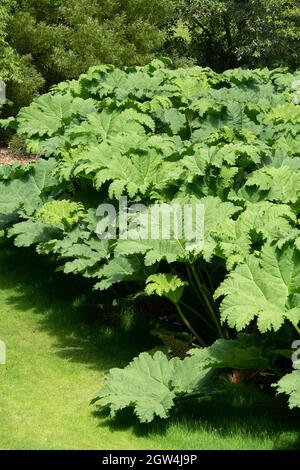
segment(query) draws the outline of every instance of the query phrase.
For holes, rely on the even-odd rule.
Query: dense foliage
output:
[[[207,68],[171,69],[163,62],[157,60],[144,67],[128,67],[121,70],[112,66],[93,67],[78,80],[62,83],[34,101],[30,107],[22,109],[16,119],[2,120],[2,127],[10,126],[26,137],[28,149],[42,157],[38,162],[24,167],[17,165],[0,167],[0,225],[17,246],[35,246],[39,253],[54,255],[65,273],[79,274],[93,280],[95,289],[101,291],[113,288],[115,296],[129,295],[132,300],[161,296],[171,304],[169,319],[176,318],[174,333],[163,334],[172,350],[179,329],[184,329],[187,337],[186,353],[193,342],[194,348],[185,358],[169,358],[161,352],[152,356],[145,352],[124,370],[112,370],[106,378],[106,387],[99,396],[113,412],[132,405],[141,421],[150,421],[155,415],[166,417],[175,401],[191,396],[224,392],[231,373],[246,381],[253,377],[263,386],[267,377],[274,383],[280,379],[278,391],[290,394],[291,406],[299,406],[299,368],[292,372],[291,344],[299,336],[300,308],[300,232],[299,228],[300,194],[300,73],[291,74],[284,69],[236,70],[218,74]],[[100,203],[112,203],[118,210],[120,196],[127,196],[130,203],[144,203],[148,208],[160,204],[202,204],[205,208],[205,238],[203,247],[195,245],[187,238],[158,239],[133,237],[98,238],[96,209]]]
[[[185,56],[189,61],[192,57],[199,65],[210,66],[219,71],[238,66],[257,67],[275,67],[285,65],[296,69],[299,65],[300,53],[300,6],[298,1],[291,0],[175,0],[177,21],[179,28],[174,29],[167,44],[168,54],[180,61]]]

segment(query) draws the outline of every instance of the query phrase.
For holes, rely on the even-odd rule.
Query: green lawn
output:
[[[123,366],[143,347],[143,343],[150,344],[147,334],[141,331],[142,325],[129,327],[129,317],[119,326],[114,327],[75,307],[86,286],[81,279],[71,279],[53,272],[53,266],[46,260],[42,261],[29,252],[11,249],[3,244],[0,248],[0,339],[5,341],[7,346],[7,364],[0,366],[0,449],[226,449],[281,449],[300,448],[299,414],[289,412],[281,401],[266,405],[263,397],[258,393],[238,396],[232,404],[219,400],[191,403],[177,411],[169,422],[157,422],[149,427],[139,425],[134,417],[126,413],[113,421],[102,415],[89,405],[89,401],[101,385],[101,378],[104,371],[113,366]]]

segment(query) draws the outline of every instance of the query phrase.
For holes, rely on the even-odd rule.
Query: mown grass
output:
[[[113,324],[75,306],[88,287],[82,279],[69,278],[54,272],[52,263],[46,259],[42,260],[29,251],[16,250],[3,243],[0,247],[0,339],[5,341],[7,346],[7,364],[0,366],[0,449],[7,449],[225,449],[300,449],[299,414],[290,412],[280,400],[266,401],[265,396],[255,391],[234,390],[235,399],[228,401],[221,398],[203,402],[185,403],[174,414],[169,422],[157,421],[149,426],[140,425],[130,413],[122,413],[117,420],[111,420],[89,405],[89,401],[101,385],[102,374],[111,367],[123,366],[144,347],[151,347],[151,341],[142,320],[134,324],[128,315],[121,323]]]

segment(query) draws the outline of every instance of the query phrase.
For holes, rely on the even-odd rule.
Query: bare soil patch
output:
[[[0,148],[0,165],[9,164],[13,164],[17,163],[26,164],[36,161],[39,157],[33,156],[28,157],[21,154],[16,154],[11,152],[9,148],[2,147],[4,148]]]

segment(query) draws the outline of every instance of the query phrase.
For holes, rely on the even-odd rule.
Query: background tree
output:
[[[166,44],[166,51],[174,56],[174,50],[177,49],[175,56],[181,55],[193,60],[200,65],[209,66],[220,71],[238,66],[257,67],[265,66],[274,67],[282,65],[297,68],[300,62],[300,2],[293,0],[174,0],[176,11],[174,18],[176,25],[179,21],[181,31],[185,28],[184,35],[178,35],[178,30],[171,28],[169,38]]]

